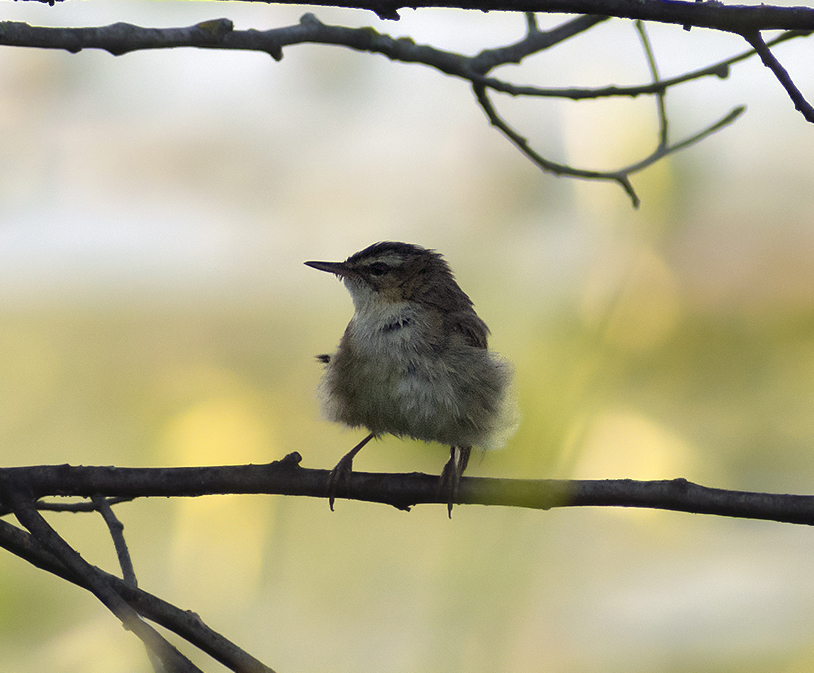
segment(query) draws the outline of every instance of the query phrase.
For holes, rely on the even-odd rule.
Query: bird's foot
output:
[[[439,499],[445,497],[447,502],[448,514],[450,520],[454,503],[458,498],[458,490],[461,477],[468,464],[471,452],[471,447],[451,447],[450,457],[443,469],[439,480],[438,495]]]
[[[344,456],[340,460],[334,468],[329,472],[327,487],[330,511],[334,511],[334,506],[335,498],[338,486],[342,481],[346,491],[349,486],[352,470],[353,460],[355,456],[375,435],[371,433]]]

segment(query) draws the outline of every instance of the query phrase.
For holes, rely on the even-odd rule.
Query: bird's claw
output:
[[[328,478],[328,493],[330,510],[333,511],[336,494],[340,481],[343,481],[346,489],[348,488],[352,471],[353,455],[347,455],[343,457],[331,471]]]
[[[349,452],[341,459],[329,474],[327,487],[329,499],[330,510],[333,511],[336,493],[340,480],[344,480],[346,491],[349,486],[352,469],[353,460],[356,455],[369,441],[375,437],[375,433],[371,433],[361,441]]]
[[[461,477],[467,466],[471,451],[471,447],[451,447],[450,457],[443,469],[439,479],[438,494],[439,500],[444,496],[447,502],[448,515],[450,519],[454,503],[458,500],[458,493]]]

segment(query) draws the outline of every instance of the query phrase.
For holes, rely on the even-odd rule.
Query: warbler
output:
[[[460,289],[447,262],[438,252],[408,243],[386,241],[373,244],[342,262],[307,261],[307,266],[339,276],[351,294],[355,311],[334,354],[318,356],[326,367],[319,387],[326,418],[353,427],[365,427],[370,433],[340,460],[329,476],[329,502],[332,510],[339,481],[350,479],[353,458],[372,438],[387,434],[450,445],[450,458],[440,474],[439,497],[445,496],[450,516],[473,447],[493,449],[502,447],[517,427],[519,416],[512,389],[512,368],[506,360],[487,348],[488,328],[475,311],[471,299]]]

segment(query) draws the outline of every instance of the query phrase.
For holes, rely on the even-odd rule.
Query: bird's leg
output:
[[[454,502],[457,498],[460,479],[468,464],[471,452],[471,447],[462,447],[450,446],[450,457],[443,469],[440,478],[438,491],[439,497],[446,495],[448,506],[448,514],[450,518]]]
[[[344,480],[346,486],[348,486],[351,473],[353,460],[356,455],[376,434],[371,433],[344,456],[340,460],[330,473],[328,479],[328,483],[329,505],[332,512],[334,508],[334,503],[337,487],[340,480]]]

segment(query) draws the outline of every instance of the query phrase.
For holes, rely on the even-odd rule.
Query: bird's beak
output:
[[[348,267],[344,262],[306,261],[305,265],[313,268],[334,274],[339,277],[350,277],[356,275],[356,272]]]

